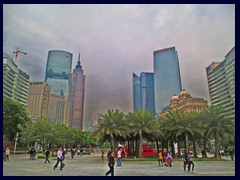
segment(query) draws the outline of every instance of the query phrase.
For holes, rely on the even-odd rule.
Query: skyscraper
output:
[[[67,51],[55,50],[50,50],[48,53],[47,65],[46,67],[45,82],[47,82],[50,86],[50,94],[61,95],[67,97],[68,97],[69,91],[69,82],[71,73],[72,61],[72,53],[66,52]]]
[[[84,102],[85,83],[85,77],[80,61],[80,52],[77,64],[71,76],[70,95],[69,101],[70,107],[70,117],[69,119],[70,121],[69,126],[82,130],[86,128],[83,128],[83,120]]]
[[[227,54],[222,62],[214,62],[209,66],[206,69],[208,84],[211,103],[213,105],[218,105],[222,107],[224,111],[224,112],[229,113],[229,117],[235,119],[235,45]]]
[[[134,110],[140,109],[147,110],[153,113],[155,113],[154,94],[154,77],[153,73],[142,72],[139,78],[134,72],[133,75],[133,98]]]
[[[180,73],[179,63],[177,51],[176,52],[175,47],[169,47],[171,48],[167,48],[155,51],[153,53],[154,59],[153,57],[154,65],[154,84],[155,106],[155,113],[159,114],[163,109],[166,106],[168,106],[169,102],[174,94],[180,94],[180,93],[182,89]]]
[[[27,112],[30,119],[35,120],[39,117],[43,117],[47,118],[48,116],[48,111],[49,99],[50,89],[49,85],[45,82],[30,82],[29,89],[29,91],[27,101]]]
[[[140,76],[140,85],[141,105],[141,109],[147,110],[153,113],[155,113],[154,93],[154,75],[155,74],[151,73],[142,72]]]
[[[26,106],[28,93],[29,87],[29,75],[25,72],[24,72],[20,69],[18,67],[15,63],[13,59],[9,57],[10,56],[5,53],[4,52],[3,59],[3,94],[4,98],[5,96],[10,98]]]
[[[133,106],[134,106],[133,108],[134,110],[141,109],[141,102],[140,87],[140,79],[134,72],[133,74]]]

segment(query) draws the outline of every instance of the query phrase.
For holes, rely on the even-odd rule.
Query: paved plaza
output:
[[[76,156],[72,160],[69,155],[66,157],[65,162],[66,165],[62,171],[57,167],[54,171],[53,167],[56,162],[56,158],[50,158],[51,164],[44,164],[45,159],[28,160],[30,159],[27,155],[15,156],[17,155],[12,155],[9,162],[3,162],[3,176],[104,176],[105,172],[109,170],[106,159],[103,162],[100,155],[92,155]],[[183,173],[182,161],[173,161],[173,167],[158,167],[158,163],[154,161],[140,161],[136,162],[126,161],[122,161],[122,166],[120,167],[115,166],[115,176],[235,176],[235,161],[230,161],[230,158],[226,157],[227,161],[194,161],[195,165],[195,173]]]

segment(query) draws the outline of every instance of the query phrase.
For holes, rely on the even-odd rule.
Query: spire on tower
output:
[[[79,68],[81,69],[82,67],[80,63],[80,52],[79,50],[79,54],[78,61],[76,67],[76,69]]]

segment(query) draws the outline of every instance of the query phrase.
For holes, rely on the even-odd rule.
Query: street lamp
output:
[[[15,141],[14,151],[14,155],[15,154],[17,143],[18,138],[19,134],[17,131]]]
[[[25,52],[19,51],[19,48],[17,48],[17,51],[14,51],[15,57],[15,64],[18,56],[18,52],[19,53],[26,55],[28,54]]]

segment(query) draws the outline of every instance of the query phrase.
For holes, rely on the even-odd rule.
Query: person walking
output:
[[[172,167],[172,157],[170,152],[168,152],[167,155],[166,159],[167,163],[167,167],[170,166],[168,167]]]
[[[188,160],[188,171],[189,173],[192,165],[192,172],[194,172],[194,166],[195,166],[193,162],[193,158],[194,156],[192,151],[189,151],[187,158]]]
[[[111,156],[110,154],[109,159],[108,165],[110,169],[110,170],[105,173],[106,177],[107,176],[111,173],[111,176],[114,176],[114,167],[115,163],[114,158],[114,152],[111,152]]]
[[[74,149],[72,148],[70,150],[72,160],[74,156]]]
[[[46,149],[45,154],[46,155],[45,164],[46,162],[50,163],[49,157],[50,153],[49,149]]]
[[[57,169],[57,167],[60,161],[60,170],[64,170],[62,168],[63,154],[61,146],[58,150],[57,155],[57,162],[54,167],[54,171],[56,167]]]
[[[5,153],[5,158],[6,156],[5,161],[9,161],[10,149],[11,148],[7,147]]]
[[[77,151],[78,157],[80,154],[80,148],[78,148]]]
[[[122,152],[120,148],[117,153],[117,166],[121,166],[121,154]]]
[[[160,149],[158,162],[159,165],[157,166],[160,166],[160,161],[163,167],[163,155],[161,150]]]
[[[234,160],[233,157],[233,151],[234,150],[230,149],[229,154],[231,158],[232,162]]]
[[[184,172],[187,172],[186,168],[188,165],[188,160],[186,150],[183,150],[182,153],[183,162]]]
[[[102,158],[102,162],[104,159],[104,153],[105,155],[104,150],[102,150],[101,152]]]
[[[5,161],[5,152],[6,152],[4,148],[3,149],[3,161]]]

